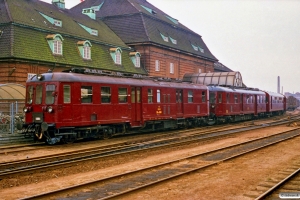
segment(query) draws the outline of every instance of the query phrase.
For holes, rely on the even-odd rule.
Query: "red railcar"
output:
[[[278,115],[282,114],[286,111],[287,107],[286,105],[287,101],[285,96],[284,95],[272,92],[265,92],[266,94],[266,101],[267,111],[268,115],[272,116],[273,115]]]
[[[195,126],[206,122],[209,114],[208,105],[208,90],[207,86],[197,84],[181,83],[153,80],[104,76],[86,75],[85,74],[57,72],[58,73],[47,73],[35,76],[27,81],[26,88],[27,92],[26,99],[26,105],[24,109],[26,116],[26,122],[23,126],[24,133],[29,133],[34,135],[35,139],[42,140],[52,144],[62,140],[67,141],[71,141],[78,138],[91,137],[107,137],[120,134],[124,134],[134,131],[155,130],[173,128],[177,128],[181,126]]]
[[[210,120],[209,124],[212,124],[220,122],[231,122],[236,121],[247,120],[252,119],[256,117],[261,117],[265,116],[267,111],[266,106],[266,94],[263,92],[258,90],[240,89],[227,87],[217,86],[209,86],[209,94]]]

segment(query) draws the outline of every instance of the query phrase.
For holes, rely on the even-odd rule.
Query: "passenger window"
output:
[[[101,87],[101,103],[111,103],[111,91],[110,87]]]
[[[157,103],[160,103],[161,101],[161,95],[160,90],[157,90]]]
[[[37,85],[36,90],[36,95],[35,104],[41,104],[42,102],[42,98],[43,90],[42,85]]]
[[[148,103],[153,103],[153,93],[152,89],[148,89]]]
[[[230,103],[230,95],[231,94],[227,93],[226,98],[226,102],[229,103]]]
[[[92,103],[92,97],[93,95],[92,86],[82,86],[81,89],[81,102],[84,103]]]
[[[188,103],[193,103],[193,91],[188,91]]]
[[[218,103],[222,103],[222,93],[219,93],[218,96]]]
[[[55,99],[55,94],[52,94],[55,92],[56,86],[54,85],[47,85],[46,88],[46,104],[53,104]]]
[[[206,102],[206,92],[202,92],[202,102]]]
[[[119,104],[120,103],[127,103],[127,88],[119,88],[118,93]]]
[[[64,85],[63,88],[63,99],[64,103],[71,103],[71,92],[70,85]]]

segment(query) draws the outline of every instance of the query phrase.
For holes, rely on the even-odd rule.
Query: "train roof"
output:
[[[42,80],[40,80],[36,77],[38,76],[33,76],[31,79],[27,80],[27,83],[40,82],[42,81],[47,82],[69,82],[94,83],[115,84],[137,86],[144,86],[167,87],[185,88],[202,89],[207,89],[207,86],[203,85],[183,82],[161,81],[156,79],[146,78],[133,78],[113,76],[98,75],[84,74],[77,73],[55,72],[48,72],[50,73],[45,73],[41,75],[43,76]]]
[[[210,91],[214,91],[231,92],[243,93],[248,94],[262,94],[260,95],[266,94],[263,91],[257,90],[244,89],[240,88],[229,87],[217,86],[208,86],[208,87]]]
[[[285,97],[285,96],[279,93],[271,92],[264,91],[267,93],[271,96],[276,97]]]

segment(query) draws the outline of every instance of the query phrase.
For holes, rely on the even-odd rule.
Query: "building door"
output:
[[[176,96],[177,112],[177,116],[179,117],[183,117],[183,90],[177,89],[176,92]]]
[[[132,87],[131,90],[131,108],[132,126],[139,126],[140,124],[142,114],[141,111],[141,88],[139,87]]]

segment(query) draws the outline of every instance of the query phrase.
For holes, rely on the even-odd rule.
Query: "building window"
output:
[[[155,62],[155,71],[160,71],[160,62],[161,61],[157,60]]]
[[[91,46],[92,46],[90,42],[88,41],[80,41],[78,42],[77,42],[79,53],[80,51],[81,56],[83,59],[87,59],[90,60],[91,58]]]
[[[127,88],[119,88],[118,93],[119,104],[120,103],[127,103]]]
[[[93,92],[92,90],[92,86],[82,86],[81,89],[81,102],[84,103],[92,103],[92,96]]]
[[[104,103],[111,103],[111,91],[110,87],[101,87],[101,102]]]
[[[170,63],[170,74],[174,74],[174,63]]]
[[[193,103],[193,91],[188,91],[188,103]]]
[[[141,54],[138,52],[132,52],[128,55],[130,55],[132,61],[135,66],[135,67],[140,68],[141,64],[140,66],[140,60]]]
[[[61,35],[59,34],[55,34],[50,35],[47,35],[46,40],[47,38],[48,44],[51,50],[54,55],[62,55],[63,53],[63,39]]]
[[[122,51],[120,48],[111,48],[110,51],[111,56],[113,59],[115,63],[116,64],[121,65],[122,63],[122,59],[121,55]]]

